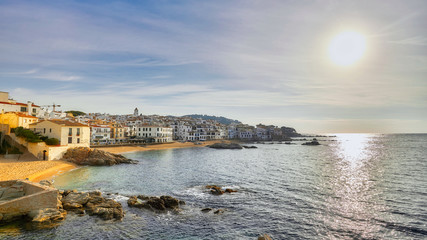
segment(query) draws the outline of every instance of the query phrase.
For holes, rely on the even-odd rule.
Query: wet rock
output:
[[[228,193],[237,192],[237,190],[230,189],[228,188],[224,190],[221,189],[223,188],[215,185],[207,185],[206,188],[209,189],[210,189],[210,193],[214,195],[221,195],[225,193]]]
[[[214,143],[216,144],[209,145],[206,147],[217,149],[240,149],[244,148],[240,145],[236,143]]]
[[[258,240],[272,240],[272,239],[268,234],[264,234],[260,236],[259,235]]]
[[[215,211],[214,210],[214,214],[219,215],[223,214],[225,211],[224,209],[219,209]]]
[[[89,201],[90,197],[89,198],[89,193],[75,192],[69,192],[62,200],[63,208],[66,210],[74,210],[83,208],[83,204],[84,205]]]
[[[161,196],[160,199],[163,200],[164,204],[165,207],[168,208],[175,208],[179,207],[179,200],[177,200],[177,199],[170,196]]]
[[[228,193],[237,192],[237,190],[235,190],[227,188],[226,190],[225,188],[225,192]]]
[[[313,138],[313,140],[312,141],[303,143],[302,145],[315,146],[320,145],[320,143],[316,140],[318,139]]]
[[[204,208],[200,211],[207,213],[205,212],[208,212],[212,211],[212,208]]]
[[[180,207],[180,205],[185,205],[185,202],[177,199],[170,196],[165,196],[157,197],[149,196],[140,195],[136,196],[130,196],[127,202],[129,207],[143,208],[148,209],[154,211],[159,211],[163,212],[167,210],[170,210],[179,211]]]
[[[112,220],[110,219],[121,220],[124,216],[124,212],[122,208],[121,204],[111,199],[107,199],[103,197],[101,191],[86,192],[86,193],[74,191],[64,191],[62,202],[64,210],[72,211],[77,214],[84,214],[86,213],[91,216],[95,215],[105,220]]]
[[[152,198],[148,200],[147,200],[145,204],[146,208],[148,209],[155,210],[164,211],[166,210],[166,206],[164,205],[164,201],[159,198]]]
[[[111,199],[107,199],[100,197],[102,198],[97,198],[91,199],[85,206],[85,212],[91,216],[96,215],[105,220],[109,220],[113,219],[118,220],[122,220],[124,216],[124,212],[122,208],[121,204]]]
[[[258,147],[254,146],[242,146],[243,148],[248,149],[255,149]]]
[[[131,164],[135,164],[138,162],[127,158],[121,155],[111,153],[96,149],[92,149],[83,147],[79,147],[77,148],[71,148],[67,150],[63,157],[64,160],[80,165],[103,166],[107,165],[109,166],[122,163]]]
[[[61,210],[54,208],[46,208],[44,209],[36,210],[29,212],[27,216],[32,220],[30,220],[31,228],[38,228],[36,229],[45,228],[50,228],[55,226],[60,222],[64,220],[67,213],[63,210]]]

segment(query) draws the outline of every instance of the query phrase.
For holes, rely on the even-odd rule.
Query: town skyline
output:
[[[178,4],[171,1],[154,2],[106,1],[99,3],[75,1],[36,2],[5,1],[0,4],[0,63],[1,91],[9,92],[14,99],[22,102],[31,101],[39,105],[61,104],[63,110],[76,110],[88,113],[131,114],[136,106],[143,115],[174,115],[203,114],[226,117],[252,125],[259,123],[292,127],[303,133],[418,133],[427,132],[427,86],[424,81],[427,74],[427,34],[423,23],[427,22],[427,3],[423,1],[357,1],[320,1],[316,2],[272,1],[263,2],[229,1],[209,2],[187,1]],[[366,50],[360,60],[349,66],[339,66],[328,59],[328,44],[336,34],[348,30],[360,32],[366,39]]]

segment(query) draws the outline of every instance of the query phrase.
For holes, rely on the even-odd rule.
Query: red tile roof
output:
[[[73,122],[65,120],[57,119],[53,119],[51,120],[44,120],[38,123],[32,124],[30,125],[33,125],[41,123],[45,121],[48,121],[59,125],[68,126],[74,126],[89,127],[88,125],[80,124],[82,123]]]
[[[38,119],[38,118],[21,112],[7,112],[4,114],[14,114],[20,117],[30,118],[34,118]]]
[[[27,104],[23,103],[15,102],[17,103],[4,102],[0,101],[0,104],[4,104],[15,105],[27,106]],[[40,107],[40,106],[33,104],[31,105],[34,107]]]

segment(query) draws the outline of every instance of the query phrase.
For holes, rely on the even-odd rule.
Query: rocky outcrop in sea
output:
[[[180,211],[180,207],[181,205],[185,205],[185,202],[183,201],[170,196],[162,196],[158,197],[154,196],[148,196],[140,195],[136,196],[130,196],[127,202],[129,207],[142,208],[158,212],[164,212],[168,210],[179,211]]]
[[[209,145],[206,147],[217,149],[242,149],[244,148],[240,145],[236,143],[214,143],[216,144]]]
[[[68,190],[66,191],[60,191],[62,204],[64,210],[71,211],[78,214],[87,214],[91,216],[95,215],[105,220],[122,220],[124,216],[124,212],[121,204],[117,202],[112,199],[108,199],[103,197],[100,191],[84,192],[72,191]]]
[[[72,148],[68,149],[66,153],[64,154],[63,159],[64,160],[74,163],[78,165],[102,166],[108,166],[125,163],[126,164],[135,164],[138,162],[127,158],[121,155],[107,152],[101,150],[88,148],[84,147],[79,147],[77,148]]]

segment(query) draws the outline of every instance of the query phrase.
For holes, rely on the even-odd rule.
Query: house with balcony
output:
[[[173,129],[170,127],[157,126],[147,125],[142,125],[137,127],[136,136],[138,138],[146,139],[148,143],[149,142],[153,142],[160,143],[172,142]]]
[[[35,123],[29,125],[29,128],[35,132],[47,137],[51,138],[55,138],[59,140],[61,146],[76,147],[90,147],[90,130],[89,126],[79,123],[63,120],[56,119],[54,120],[45,120]]]

